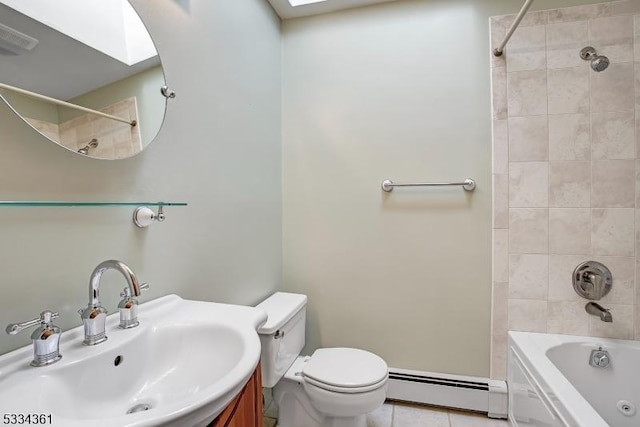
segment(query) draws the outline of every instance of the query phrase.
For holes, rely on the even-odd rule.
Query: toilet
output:
[[[262,346],[261,362],[263,386],[273,389],[273,398],[278,406],[279,415],[277,427],[366,427],[366,414],[382,405],[386,397],[388,370],[386,362],[378,356],[367,351],[351,348],[319,348],[310,356],[299,356],[305,343],[306,295],[281,292],[277,292],[256,307],[268,313],[268,320],[258,330]]]

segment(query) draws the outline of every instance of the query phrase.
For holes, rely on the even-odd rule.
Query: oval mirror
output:
[[[24,120],[43,136],[63,147],[85,156],[104,159],[118,159],[130,157],[140,152],[155,138],[164,121],[167,93],[160,90],[166,85],[159,57],[150,36],[140,18],[127,0],[59,0],[53,1],[31,0],[0,0],[0,97]]]

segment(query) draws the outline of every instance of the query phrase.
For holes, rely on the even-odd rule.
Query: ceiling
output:
[[[327,0],[300,6],[292,7],[288,0],[268,0],[278,15],[283,19],[289,19],[332,12],[334,11],[359,7],[374,4],[387,2],[395,0]]]
[[[39,43],[33,50],[16,55],[12,55],[0,49],[0,82],[59,99],[66,100],[150,68],[160,63],[158,56],[131,66],[125,64],[14,10],[4,4],[0,4],[0,23],[8,26],[37,39]]]

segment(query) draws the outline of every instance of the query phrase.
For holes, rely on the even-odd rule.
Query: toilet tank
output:
[[[263,387],[272,388],[282,377],[298,356],[305,344],[306,305],[307,299],[306,295],[282,292],[277,292],[256,306],[267,313],[268,318],[265,324],[258,329],[262,346],[261,359]]]

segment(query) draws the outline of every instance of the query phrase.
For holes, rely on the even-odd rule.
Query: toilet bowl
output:
[[[319,348],[310,356],[299,356],[304,344],[304,325],[306,317],[306,295],[278,292],[257,306],[268,313],[268,321],[258,330],[263,347],[261,359],[262,363],[263,385],[268,388],[273,388],[273,398],[278,407],[278,427],[366,427],[366,414],[382,405],[386,397],[388,367],[382,358],[365,350],[350,348]]]

